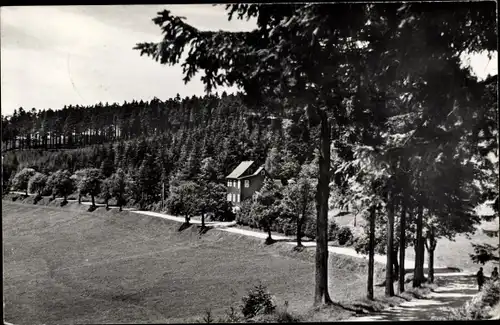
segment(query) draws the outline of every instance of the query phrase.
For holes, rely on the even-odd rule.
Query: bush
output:
[[[259,284],[249,291],[248,295],[242,298],[243,303],[242,310],[243,316],[247,318],[251,318],[261,313],[268,314],[272,313],[276,307],[272,300],[271,294],[267,292],[266,287],[261,284]]]
[[[345,245],[351,243],[353,243],[352,242],[354,238],[353,234],[350,228],[346,226],[345,226],[341,228],[340,229],[337,236],[339,244],[340,245]]]
[[[230,202],[225,201],[219,203],[216,211],[212,215],[211,220],[214,221],[228,222],[233,221],[236,219],[236,214],[232,211],[232,207],[230,203]]]
[[[307,218],[304,223],[302,228],[303,234],[303,235],[308,237],[313,240],[316,238],[316,218],[312,217],[311,218]]]
[[[297,232],[297,226],[296,222],[291,221],[293,220],[288,219],[282,226],[282,232],[287,236],[295,236]],[[303,233],[303,228],[302,231]]]
[[[249,226],[253,228],[258,228],[258,224],[254,219],[251,214],[252,202],[251,200],[246,200],[242,202],[240,210],[237,212],[236,216],[236,220],[239,225]]]
[[[494,281],[489,281],[485,284],[483,289],[482,291],[484,296],[483,301],[484,304],[490,307],[491,307],[500,301],[500,287],[498,279],[497,281],[493,282]]]
[[[154,212],[160,213],[164,211],[164,203],[163,205],[161,201],[159,202],[152,203],[147,206],[147,209]]]
[[[328,241],[333,241],[337,239],[339,230],[339,227],[335,221],[331,221],[328,228]]]
[[[38,196],[42,195],[43,191],[44,193],[44,188],[46,187],[47,177],[46,175],[37,172],[29,179],[28,184],[28,190],[30,193],[34,193]]]
[[[474,320],[489,319],[491,310],[499,301],[500,297],[500,283],[498,280],[494,282],[488,281],[482,288],[481,292],[468,301],[462,306],[458,308],[451,309],[449,315],[445,319],[452,320]]]
[[[31,168],[24,168],[14,176],[12,183],[12,185],[16,190],[21,191],[27,191],[28,189],[28,183],[31,177],[35,175],[35,170]]]
[[[271,230],[276,232],[285,234],[286,236],[290,236],[295,235],[296,231],[296,226],[295,219],[289,217],[285,215],[283,215],[277,218],[276,218],[272,225]]]
[[[362,236],[355,239],[354,244],[354,248],[358,254],[364,254],[368,255],[369,253],[369,237],[365,234],[362,235]]]

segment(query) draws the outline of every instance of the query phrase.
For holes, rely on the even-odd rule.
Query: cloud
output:
[[[156,97],[163,99],[173,97],[178,93],[182,96],[200,95],[204,94],[204,86],[198,78],[186,85],[182,81],[183,75],[181,66],[163,66],[149,58],[140,56],[138,51],[132,50],[136,43],[144,41],[156,41],[161,39],[161,30],[150,20],[166,6],[71,6],[64,7],[47,6],[43,7],[10,7],[1,9],[1,28],[2,40],[1,59],[2,114],[10,114],[18,107],[52,108],[57,109],[69,104],[90,105],[100,101],[105,102],[121,102],[125,100],[140,99],[147,100]],[[224,9],[205,5],[174,7],[172,11],[176,14],[188,16],[188,21],[200,29],[203,25],[208,28],[217,30],[221,20],[226,21]],[[247,29],[252,28],[251,24],[247,24]]]

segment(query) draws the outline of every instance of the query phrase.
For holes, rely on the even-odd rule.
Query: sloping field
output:
[[[113,323],[191,322],[203,315],[208,307],[215,315],[223,313],[230,306],[238,307],[248,289],[261,282],[276,296],[278,303],[289,302],[291,311],[302,313],[309,309],[313,300],[314,278],[314,251],[291,252],[291,247],[281,242],[267,247],[259,240],[213,230],[199,237],[195,226],[178,233],[179,224],[162,219],[115,211],[86,213],[73,209],[30,205],[3,201],[2,214],[4,256],[4,280],[5,320],[14,324]],[[366,284],[366,261],[342,256],[330,256],[330,294],[336,302],[364,297]]]

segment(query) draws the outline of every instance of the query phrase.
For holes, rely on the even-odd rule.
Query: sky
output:
[[[147,100],[157,97],[163,100],[173,97],[178,93],[183,97],[204,94],[204,86],[197,76],[186,86],[182,80],[182,68],[178,66],[164,66],[146,56],[141,57],[139,51],[131,49],[139,42],[161,41],[161,29],[150,20],[160,11],[168,8],[173,14],[186,17],[188,22],[199,29],[241,31],[254,29],[255,23],[238,20],[228,22],[223,6],[201,5],[115,5],[111,6],[54,6],[2,7],[0,16],[1,26],[1,107],[3,115],[10,115],[16,108],[58,109],[70,104],[91,105],[98,102],[121,103],[125,100],[140,99]]]
[[[229,22],[223,6],[198,5],[124,5],[102,6],[48,6],[4,7],[0,8],[1,61],[1,115],[10,115],[16,108],[59,109],[68,104],[91,105],[100,102],[121,103],[135,99],[149,100],[155,97],[165,101],[179,93],[181,97],[204,94],[204,86],[198,77],[187,84],[183,83],[182,67],[162,65],[132,49],[139,42],[155,42],[161,40],[161,30],[151,20],[160,10],[169,9],[175,15],[186,16],[187,22],[202,30],[218,30],[239,31],[250,30],[255,27],[255,22],[235,19]],[[470,63],[477,75],[483,78],[489,74],[497,74],[497,59],[488,60],[484,55],[470,58]],[[236,89],[219,88],[219,93],[224,90],[231,92]]]

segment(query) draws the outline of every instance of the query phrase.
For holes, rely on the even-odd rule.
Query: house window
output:
[[[228,181],[227,186],[230,187],[231,187],[231,181]]]
[[[240,195],[238,194],[236,194],[236,202],[240,202]]]
[[[234,194],[232,194],[232,201],[235,202],[236,202],[236,195]]]
[[[241,181],[237,180],[239,181],[236,181],[237,188],[238,188],[239,190],[240,186]]]
[[[231,201],[231,194],[227,194],[227,201]]]
[[[250,181],[249,180],[245,180],[245,188],[248,188],[250,185]]]

